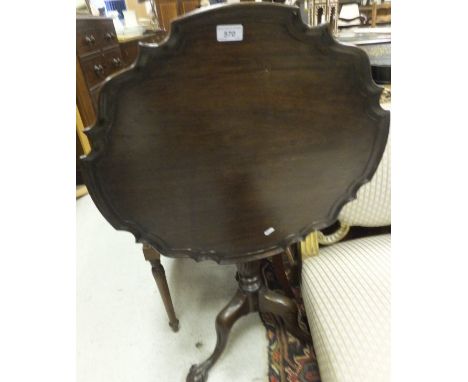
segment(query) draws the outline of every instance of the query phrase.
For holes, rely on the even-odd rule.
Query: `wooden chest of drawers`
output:
[[[77,16],[76,21],[76,38],[77,64],[77,70],[81,71],[94,106],[96,106],[100,87],[105,78],[114,73],[122,69],[124,66],[120,49],[112,19],[103,17],[81,16]]]
[[[138,45],[139,41],[148,42],[161,42],[168,33],[162,30],[149,33],[142,36],[127,39],[120,43],[117,37],[112,19],[104,17],[82,16],[77,16],[76,21],[77,87],[77,105],[85,127],[94,124],[100,88],[107,77],[132,64],[138,53]]]

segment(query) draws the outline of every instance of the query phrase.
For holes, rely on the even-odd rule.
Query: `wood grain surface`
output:
[[[115,228],[132,232],[138,241],[148,243],[166,256],[214,260],[221,263],[247,261],[277,254],[312,231],[333,224],[343,204],[353,198],[358,188],[372,177],[382,155],[388,134],[390,115],[379,106],[380,88],[373,82],[368,57],[361,49],[336,43],[325,25],[311,29],[302,23],[298,8],[266,3],[245,3],[213,7],[195,12],[173,21],[170,35],[163,43],[142,46],[137,61],[127,70],[107,79],[100,95],[97,123],[87,131],[93,151],[82,160],[86,183],[92,197],[100,211]],[[243,27],[243,41],[217,42],[216,26],[240,23]]]

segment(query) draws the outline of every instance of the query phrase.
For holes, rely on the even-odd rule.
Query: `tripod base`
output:
[[[202,363],[192,366],[186,380],[188,382],[203,382],[207,380],[209,370],[213,366],[220,356],[225,348],[231,328],[239,318],[252,312],[266,312],[276,314],[282,318],[289,332],[305,343],[311,341],[310,335],[302,330],[298,324],[298,309],[295,302],[291,299],[270,290],[264,286],[261,278],[259,261],[238,264],[238,278],[239,288],[234,296],[227,306],[218,314],[215,325],[217,336],[217,342],[214,350],[210,357]]]

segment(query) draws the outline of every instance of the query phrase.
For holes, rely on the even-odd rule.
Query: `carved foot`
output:
[[[205,365],[205,367],[203,362],[203,364],[199,365],[192,365],[190,369],[189,373],[187,377],[186,382],[206,382],[207,380],[209,367]]]
[[[238,319],[244,315],[248,314],[250,312],[249,295],[240,289],[239,289],[231,301],[217,316],[215,325],[217,336],[217,342],[214,350],[211,356],[201,364],[192,366],[186,380],[188,382],[199,382],[206,381],[209,369],[211,368],[220,356],[225,348],[231,328]]]
[[[291,299],[287,297],[272,291],[265,288],[262,288],[259,293],[259,310],[262,312],[267,312],[275,314],[282,318],[288,331],[302,342],[305,343],[311,342],[311,336],[300,328],[298,324],[298,309],[295,302]]]

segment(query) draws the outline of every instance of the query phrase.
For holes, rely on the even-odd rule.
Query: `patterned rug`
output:
[[[317,362],[314,350],[311,344],[305,346],[293,336],[287,332],[283,323],[280,319],[269,313],[261,313],[260,316],[266,328],[269,345],[268,346],[269,368],[269,382],[320,382],[320,376]],[[275,277],[272,264],[268,261],[265,261],[262,266],[263,275],[266,283],[269,288],[279,293],[282,293],[278,282]],[[293,291],[299,304],[300,312],[299,323],[302,329],[309,332],[304,306],[298,285],[292,285]]]

